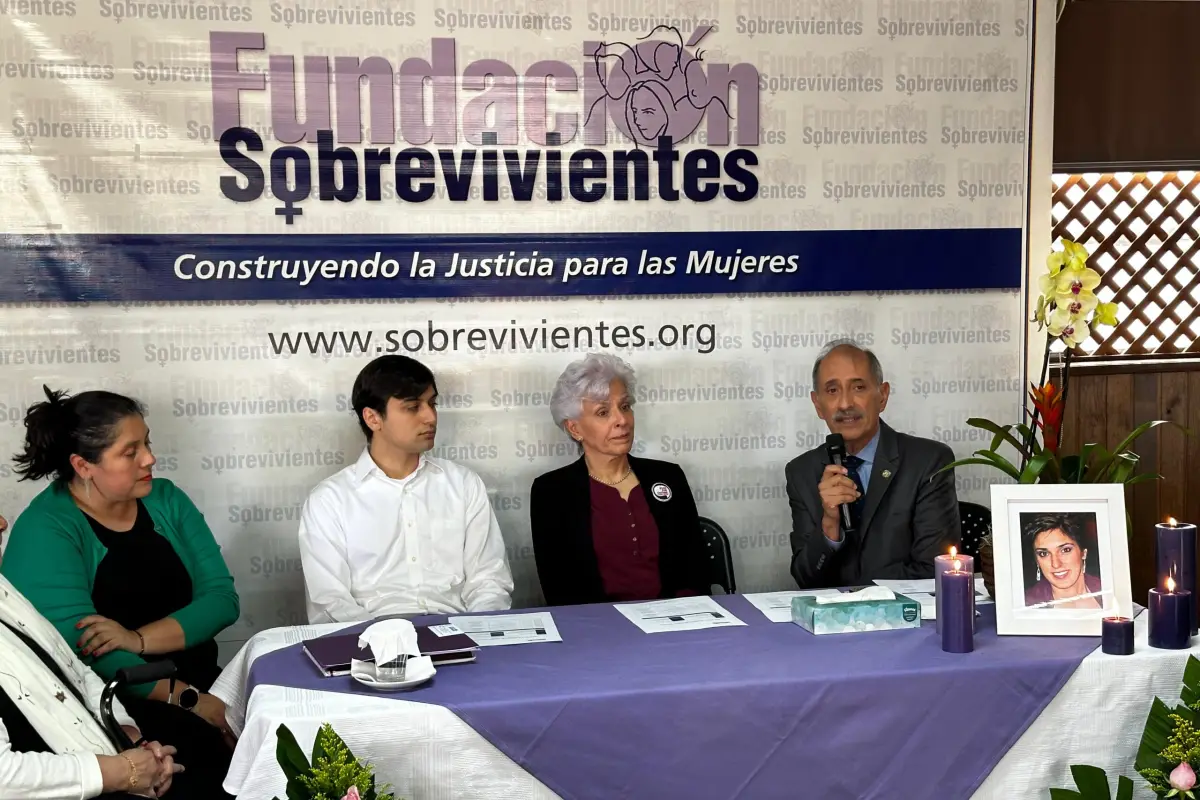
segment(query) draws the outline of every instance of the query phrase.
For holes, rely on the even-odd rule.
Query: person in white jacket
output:
[[[103,681],[82,663],[62,637],[4,577],[0,576],[0,800],[88,800],[92,798],[171,797],[173,777],[184,769],[173,761],[174,747],[144,741],[135,723],[115,699],[112,713],[137,747],[119,753],[99,719]],[[0,516],[0,535],[8,525]]]

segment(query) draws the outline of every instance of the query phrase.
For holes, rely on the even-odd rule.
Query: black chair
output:
[[[979,550],[984,537],[991,535],[992,531],[992,517],[990,509],[980,504],[959,501],[959,505],[962,539],[962,551],[964,555],[968,555],[976,560],[976,568],[979,569]]]
[[[736,588],[730,544],[728,537],[721,527],[710,519],[699,517],[699,523],[701,537],[706,547],[710,571],[710,585],[720,585],[726,594],[736,593]]]
[[[176,672],[176,665],[170,660],[164,659],[117,670],[114,680],[108,683],[102,693],[100,701],[100,713],[102,723],[119,750],[127,750],[132,748],[134,744],[113,716],[112,704],[117,690],[123,686],[151,683],[174,676]]]

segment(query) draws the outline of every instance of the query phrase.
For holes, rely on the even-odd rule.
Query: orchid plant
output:
[[[1089,337],[1094,329],[1101,325],[1114,326],[1118,323],[1117,314],[1119,309],[1116,303],[1101,303],[1095,292],[1101,281],[1099,273],[1087,266],[1088,252],[1080,243],[1061,237],[1062,250],[1052,250],[1047,259],[1047,273],[1039,278],[1039,295],[1033,321],[1037,322],[1039,331],[1046,330],[1041,382],[1047,385],[1051,354],[1061,342],[1063,359],[1059,390],[1060,398],[1065,401],[1073,351]],[[1035,400],[1032,420],[1038,424],[1041,409]],[[1026,437],[1027,449],[1032,446],[1032,435]],[[1056,432],[1061,439],[1061,420]]]
[[[1032,384],[1026,418],[1030,421],[1004,425],[982,418],[968,418],[968,424],[992,434],[990,446],[950,465],[946,469],[970,465],[983,465],[996,468],[1018,483],[1118,483],[1126,485],[1158,479],[1158,474],[1136,474],[1139,456],[1129,449],[1138,438],[1165,422],[1160,420],[1145,422],[1134,429],[1111,452],[1099,443],[1086,443],[1078,454],[1062,454],[1060,450],[1068,382],[1065,371],[1059,386],[1043,377],[1043,385]],[[1045,373],[1053,343],[1060,340],[1066,348],[1068,369],[1070,352],[1087,338],[1096,326],[1118,324],[1116,303],[1101,303],[1095,292],[1101,281],[1099,273],[1087,266],[1088,252],[1082,245],[1064,237],[1060,239],[1061,249],[1052,251],[1047,259],[1047,273],[1039,279],[1040,294],[1034,319],[1042,330],[1047,330]],[[1015,463],[1000,452],[1003,445],[1012,446],[1020,460]]]
[[[1060,339],[1069,350],[1078,346],[1089,337],[1092,329],[1099,325],[1113,326],[1117,324],[1117,303],[1101,303],[1094,290],[1102,283],[1100,274],[1087,266],[1088,252],[1082,245],[1064,237],[1059,240],[1063,250],[1052,251],[1047,259],[1048,272],[1039,279],[1039,295],[1034,320],[1039,324],[1039,331],[1047,328],[1050,339]]]
[[[385,786],[377,789],[372,768],[359,762],[331,726],[325,723],[319,730],[314,741],[311,762],[305,755],[291,731],[283,724],[277,730],[277,760],[287,779],[286,800],[395,800]]]

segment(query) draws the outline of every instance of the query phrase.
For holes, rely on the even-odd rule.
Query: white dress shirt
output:
[[[309,623],[362,621],[395,614],[409,615],[489,611],[510,609],[513,584],[499,524],[491,508],[483,480],[468,468],[442,459],[422,456],[416,470],[404,479],[390,479],[375,463],[366,447],[358,460],[316,486],[305,504],[298,535],[305,582]]]

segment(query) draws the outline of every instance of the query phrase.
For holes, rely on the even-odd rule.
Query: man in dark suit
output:
[[[906,579],[933,578],[933,558],[962,543],[953,471],[939,471],[955,459],[951,449],[942,443],[897,432],[880,420],[891,391],[875,355],[848,339],[827,344],[814,365],[812,398],[818,415],[832,431],[845,437],[847,456],[842,467],[833,465],[824,446],[808,451],[787,464],[785,472],[792,517],[792,575],[802,589],[861,585],[877,579]],[[852,531],[843,531],[839,505],[850,504]]]

